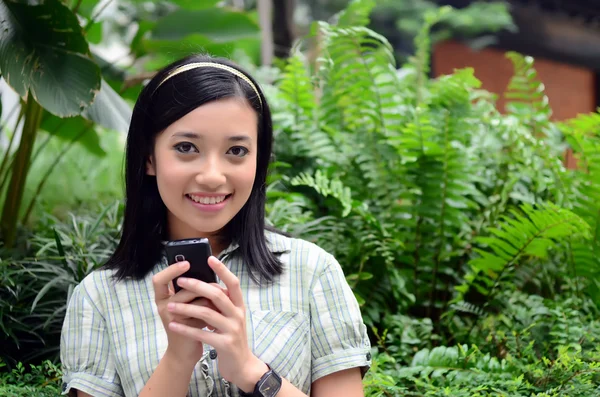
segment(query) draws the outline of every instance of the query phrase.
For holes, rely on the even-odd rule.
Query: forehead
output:
[[[247,135],[253,140],[257,139],[258,119],[256,112],[243,98],[232,97],[206,103],[191,111],[167,127],[162,135],[172,136],[173,134],[190,133],[196,133],[203,136],[214,137],[225,137],[233,135]]]

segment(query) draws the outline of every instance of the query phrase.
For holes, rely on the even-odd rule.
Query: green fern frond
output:
[[[516,116],[530,126],[536,132],[541,132],[541,128],[549,122],[551,114],[548,97],[544,94],[544,85],[537,78],[537,73],[533,66],[534,62],[533,58],[529,56],[524,56],[515,52],[508,52],[506,55],[512,62],[514,69],[514,74],[509,83],[505,96],[507,100],[506,109],[512,114]]]
[[[417,94],[417,106],[421,106],[424,99],[425,87],[427,83],[430,70],[431,38],[431,28],[454,10],[449,6],[444,6],[433,11],[429,11],[425,14],[423,25],[415,38],[415,55],[409,58],[410,63],[417,72],[415,84],[415,91]]]
[[[502,216],[503,222],[499,227],[489,229],[490,236],[476,237],[475,242],[484,245],[487,249],[475,248],[479,256],[473,259],[469,263],[472,273],[466,276],[467,283],[456,288],[464,296],[470,287],[474,287],[482,294],[486,295],[489,303],[489,299],[497,287],[500,280],[526,257],[545,258],[550,248],[559,246],[566,239],[589,238],[589,225],[577,215],[565,209],[560,208],[552,204],[547,204],[536,209],[529,205],[521,205],[521,212],[512,209],[512,217]]]
[[[305,58],[302,53],[297,53],[288,59],[278,86],[280,91],[280,96],[290,105],[292,113],[294,117],[294,124],[298,130],[304,127],[312,127],[314,117],[313,113],[316,105],[312,82],[305,64]]]
[[[475,77],[473,68],[465,68],[463,69],[455,70],[453,74],[441,76],[434,80],[430,86],[431,106],[447,109],[456,109],[456,111],[468,112],[471,111],[473,91],[481,87],[481,81]]]
[[[402,108],[398,105],[402,102],[401,90],[398,84],[392,47],[384,37],[368,29],[359,27],[343,28],[320,23],[319,27],[323,43],[323,56],[320,60],[319,79],[323,93],[320,104],[320,125],[335,139],[348,162],[341,165],[341,169],[348,170],[349,179],[344,181],[351,188],[359,188],[362,192],[367,185],[371,193],[370,197],[363,197],[371,205],[380,208],[389,208],[399,197],[404,189],[402,178],[398,173],[397,153],[385,143],[385,138],[400,135],[404,117]],[[357,167],[359,172],[350,172]],[[381,161],[373,161],[374,157]]]
[[[324,197],[332,197],[338,200],[343,207],[342,216],[344,217],[348,215],[352,209],[353,204],[350,189],[342,184],[342,183],[338,178],[332,179],[328,178],[321,170],[317,170],[313,176],[305,173],[303,173],[295,177],[290,180],[291,185],[296,186],[305,186],[313,188],[318,193]]]
[[[537,201],[550,200],[569,209],[571,204],[568,200],[572,193],[571,179],[570,179],[563,162],[564,148],[557,147],[556,140],[553,136],[556,131],[550,123],[551,110],[548,98],[544,93],[545,86],[537,77],[533,58],[509,51],[506,56],[512,61],[514,69],[514,74],[504,95],[507,100],[506,109],[521,122],[522,128],[514,128],[513,135],[514,145],[521,159],[525,159],[524,169],[517,171],[523,174],[527,172],[525,168],[533,168],[538,175],[533,179],[537,181],[548,176],[553,179],[553,183],[533,188],[537,190],[542,187],[548,195]],[[528,159],[532,150],[536,155],[534,159]]]
[[[320,75],[324,85],[321,103],[321,121],[330,128],[339,131],[350,131],[366,135],[378,132],[384,135],[391,134],[397,124],[397,100],[398,96],[393,49],[386,38],[369,29],[361,27],[341,28],[320,21],[318,26],[323,42],[324,57],[320,58],[321,64]]]
[[[582,115],[561,124],[560,127],[572,149],[577,162],[578,169],[574,171],[578,183],[573,193],[575,202],[574,211],[585,219],[592,228],[594,242],[600,242],[600,200],[597,200],[600,196],[600,138],[600,113],[592,113],[586,115]]]
[[[306,59],[299,53],[289,58],[281,78],[278,84],[280,98],[282,99],[286,110],[283,114],[292,115],[286,120],[279,119],[279,124],[286,134],[285,136],[278,135],[277,145],[285,145],[286,149],[285,153],[289,156],[314,159],[319,167],[328,164],[327,160],[334,162],[339,151],[329,135],[321,130],[317,118],[316,109],[316,101],[313,84],[306,65]],[[298,160],[293,162],[298,164]]]
[[[337,26],[344,27],[361,26],[366,27],[370,21],[369,16],[376,5],[377,5],[375,0],[352,0],[346,7],[346,8],[337,15],[338,23],[337,21]]]

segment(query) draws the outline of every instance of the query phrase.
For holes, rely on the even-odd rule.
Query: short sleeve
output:
[[[111,397],[124,395],[110,350],[109,340],[105,321],[98,308],[86,290],[85,281],[76,286],[69,302],[61,333],[60,353],[63,372],[63,394],[74,395],[73,388],[89,394],[94,397]]]
[[[357,301],[346,280],[340,265],[332,256],[327,255],[327,261],[322,271],[317,274],[312,286],[310,300],[311,324],[312,382],[322,377],[339,371],[360,366],[363,377],[371,364],[370,343]]]

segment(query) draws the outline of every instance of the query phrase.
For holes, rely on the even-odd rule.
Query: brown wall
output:
[[[563,120],[574,117],[581,113],[595,112],[596,104],[595,73],[590,70],[537,57],[536,56],[534,66],[538,73],[539,79],[543,82],[553,114],[552,119],[557,120]],[[477,78],[482,81],[482,86],[487,90],[498,94],[498,108],[503,111],[505,102],[502,94],[505,90],[513,73],[512,64],[503,51],[490,48],[475,52],[466,46],[454,41],[446,41],[435,46],[433,54],[432,67],[434,75],[450,74],[456,68],[473,67]],[[573,166],[575,161],[567,154],[567,166]]]

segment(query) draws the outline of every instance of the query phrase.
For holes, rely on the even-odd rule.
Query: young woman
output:
[[[158,73],[142,91],[134,109],[126,148],[126,199],[122,236],[118,247],[103,269],[91,273],[76,287],[70,300],[62,332],[61,347],[65,394],[81,396],[270,396],[363,396],[362,377],[370,364],[370,345],[357,302],[336,259],[312,243],[278,234],[265,226],[265,184],[272,144],[271,114],[266,99],[254,79],[227,60],[196,56],[174,63]],[[175,294],[172,281],[189,269],[189,263],[166,264],[163,247],[166,240],[208,237],[214,256],[208,260],[220,283],[209,284],[193,279],[177,278],[181,290]]]

